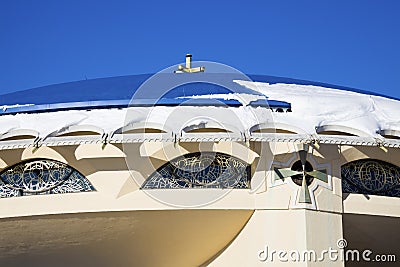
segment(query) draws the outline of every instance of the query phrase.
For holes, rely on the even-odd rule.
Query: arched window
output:
[[[344,193],[353,193],[396,197],[400,197],[400,168],[392,164],[380,160],[364,159],[345,164],[341,169],[342,183],[342,189]]]
[[[0,197],[2,198],[29,195],[54,194],[78,192],[94,191],[95,189],[83,175],[73,168],[63,163],[54,160],[42,159],[36,159],[32,160],[24,161],[9,167],[0,172]]]
[[[178,188],[249,188],[250,182],[250,166],[243,161],[223,153],[207,152],[199,152],[181,156],[165,164],[153,173],[143,184],[142,189]]]

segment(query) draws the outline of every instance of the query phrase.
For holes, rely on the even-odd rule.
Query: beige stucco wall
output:
[[[340,168],[344,163],[364,158],[375,158],[400,166],[400,149],[384,149],[377,147],[366,147],[330,145],[315,145],[310,151],[308,159],[314,166],[328,170],[330,182],[326,184],[313,182],[311,186],[314,199],[313,205],[302,205],[294,201],[299,187],[292,182],[276,183],[270,169],[272,165],[289,166],[298,159],[295,143],[232,142],[174,143],[147,142],[128,144],[97,144],[73,145],[5,150],[0,151],[0,168],[3,169],[26,159],[39,158],[52,159],[67,163],[82,173],[96,187],[96,192],[52,195],[30,196],[0,199],[0,218],[25,217],[40,215],[80,213],[97,213],[160,210],[174,211],[179,210],[246,210],[254,213],[237,237],[215,256],[208,259],[211,266],[226,266],[263,265],[267,263],[258,259],[257,253],[267,245],[274,249],[300,250],[313,249],[317,251],[334,247],[336,241],[343,237],[341,214],[350,213],[400,217],[400,200],[396,198],[373,196],[367,198],[362,195],[353,194],[342,196]],[[140,190],[140,185],[153,171],[172,159],[180,155],[199,151],[215,151],[230,154],[251,164],[252,178],[250,190],[193,189],[181,190]],[[308,263],[298,261],[297,266],[343,266],[342,262],[325,261]],[[293,266],[279,261],[275,265]]]
[[[246,226],[228,248],[211,263],[210,266],[344,266],[343,261],[337,260],[330,260],[327,255],[321,256],[322,250],[337,249],[336,242],[342,238],[341,217],[339,214],[324,213],[320,212],[305,210],[256,210]],[[308,251],[314,251],[316,256],[314,262],[314,257],[308,258]]]

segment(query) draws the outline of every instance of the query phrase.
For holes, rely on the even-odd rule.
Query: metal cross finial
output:
[[[192,73],[203,72],[205,71],[205,67],[204,66],[192,68],[192,55],[190,54],[186,54],[186,62],[185,67],[181,65],[178,66],[178,70],[174,72],[177,73]]]
[[[309,149],[309,144],[302,143],[298,145],[297,153],[298,152],[300,160],[302,167],[302,171],[297,171],[290,168],[285,168],[279,169],[275,168],[275,180],[283,179],[297,175],[302,175],[302,182],[299,197],[299,203],[303,203],[312,204],[310,193],[306,177],[311,176],[316,179],[317,179],[326,183],[328,182],[328,178],[326,170],[317,170],[307,171],[306,169],[308,149]]]

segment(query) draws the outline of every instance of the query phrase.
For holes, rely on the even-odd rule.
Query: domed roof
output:
[[[153,74],[134,75],[92,79],[45,86],[1,95],[0,104],[3,108],[0,114],[7,114],[39,112],[60,110],[104,108],[135,106],[145,106],[158,105],[165,106],[188,105],[206,105],[214,106],[218,105],[235,106],[242,105],[238,100],[226,98],[217,99],[203,98],[192,98],[192,96],[222,95],[233,94],[262,95],[262,94],[235,83],[235,79],[244,79],[237,74],[223,73],[219,74],[213,73],[197,73],[193,74],[158,74],[156,85],[145,90],[138,90]],[[259,75],[249,75],[250,79],[271,83],[288,82],[305,84],[307,82],[283,78]],[[290,103],[269,99],[250,102],[248,105],[290,108]],[[178,84],[172,88],[163,88],[165,83]]]
[[[238,84],[233,81],[243,79],[240,75],[227,73],[197,73],[193,74],[158,74],[156,86],[143,91],[138,90],[153,74],[134,75],[92,79],[51,85],[0,95],[0,104],[3,108],[0,114],[12,114],[24,112],[38,112],[75,109],[125,107],[129,105],[134,106],[148,106],[155,105],[172,106],[181,105],[238,106],[242,104],[237,100],[224,98],[218,99],[202,98],[198,96],[217,95],[225,95],[235,93],[251,95],[262,95],[258,92]],[[252,81],[273,84],[286,84],[309,85],[329,88],[391,98],[380,94],[339,86],[316,82],[263,75],[247,75]],[[284,91],[281,99],[252,100],[248,105],[255,106],[264,106],[290,108],[290,103],[285,102]],[[165,81],[175,84],[182,84],[168,90],[164,85]],[[192,95],[197,97],[193,99]]]
[[[0,139],[6,139],[12,136],[34,136],[46,139],[49,144],[60,142],[52,138],[65,132],[86,131],[106,133],[120,143],[119,135],[131,128],[150,127],[161,130],[166,133],[165,140],[178,133],[184,140],[200,140],[210,138],[206,133],[191,133],[190,129],[198,127],[227,129],[231,135],[214,137],[238,140],[247,135],[256,140],[271,140],[280,136],[269,136],[271,129],[292,140],[315,140],[333,142],[345,141],[375,143],[383,138],[393,146],[400,146],[400,141],[390,137],[400,138],[400,123],[398,123],[400,100],[365,91],[315,82],[260,75],[249,75],[249,80],[245,75],[226,73],[162,73],[155,76],[149,74],[114,77],[80,81],[46,86],[7,94],[0,96],[0,121]],[[88,138],[79,137],[79,142]],[[6,147],[14,145],[5,143]],[[186,128],[190,134],[186,135]]]

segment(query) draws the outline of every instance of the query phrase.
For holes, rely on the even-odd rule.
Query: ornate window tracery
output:
[[[342,182],[342,189],[344,193],[354,193],[386,196],[395,197],[400,197],[400,168],[385,161],[365,159],[348,163],[343,166],[341,170]]]
[[[223,153],[207,152],[193,153],[181,156],[163,165],[148,178],[143,185],[141,189],[181,188],[250,188],[250,165],[236,158]]]
[[[42,159],[35,159],[22,162],[9,167],[0,172],[0,198],[12,197],[28,195],[56,194],[78,192],[94,191],[95,189],[83,175],[73,168],[63,163],[54,160]]]

